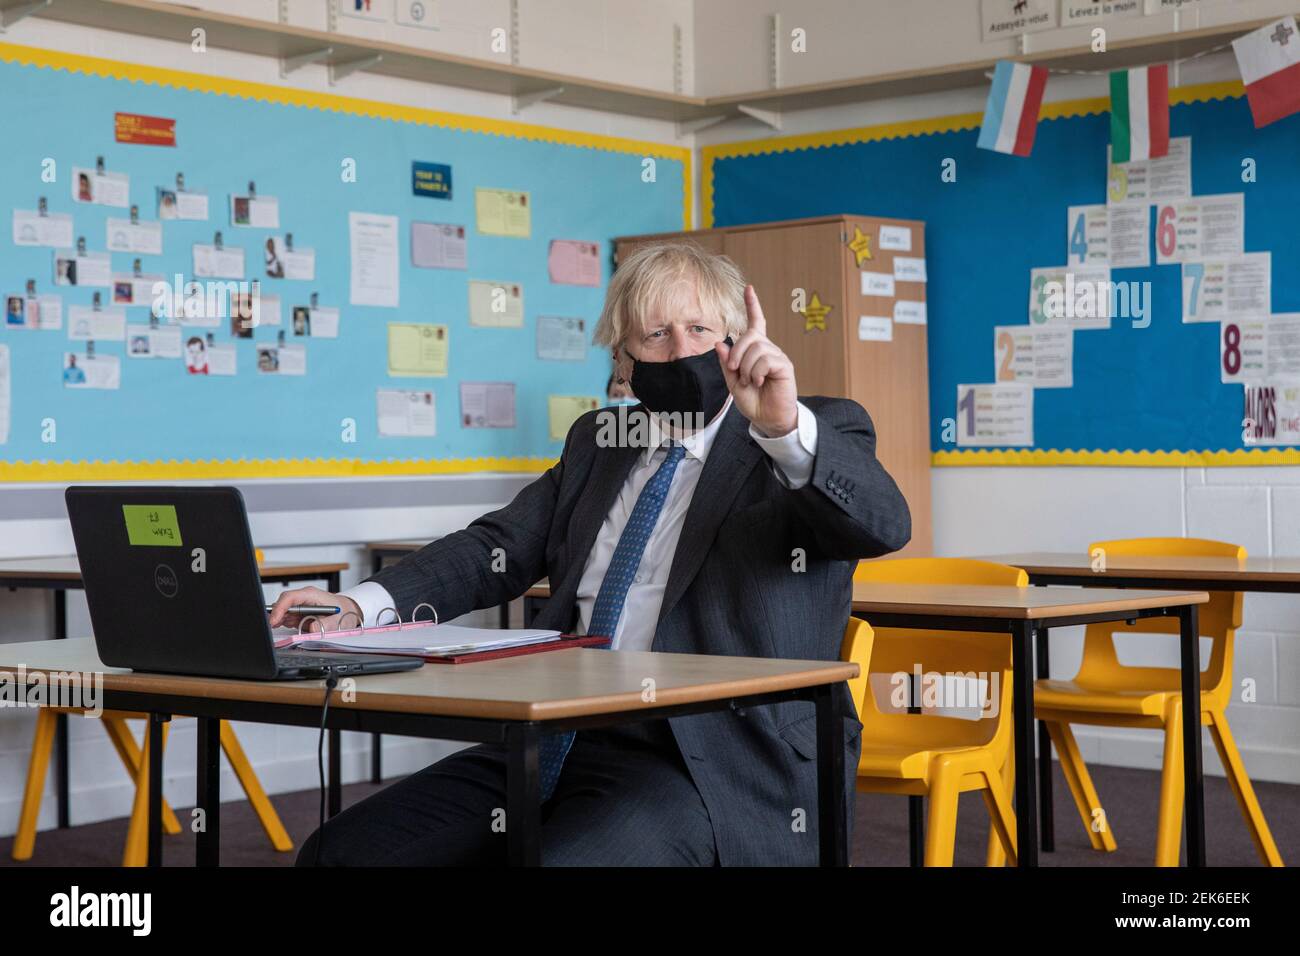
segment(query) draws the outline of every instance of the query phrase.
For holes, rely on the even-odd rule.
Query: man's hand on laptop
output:
[[[333,594],[322,589],[310,586],[283,591],[272,606],[268,621],[272,627],[298,627],[304,615],[293,609],[300,605],[315,605],[338,606],[341,610],[340,614],[325,616],[316,615],[302,627],[303,631],[326,630],[338,630],[341,622],[343,627],[355,627],[361,625],[361,609],[351,598],[338,594]]]

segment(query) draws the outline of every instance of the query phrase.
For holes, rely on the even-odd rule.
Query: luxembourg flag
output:
[[[1300,41],[1294,17],[1288,16],[1232,42],[1256,128],[1260,128],[1300,111]]]
[[[1167,156],[1169,149],[1169,101],[1167,64],[1110,73],[1112,163],[1121,163]]]
[[[1007,61],[997,63],[987,103],[977,147],[1020,156],[1029,156],[1033,147],[1041,104],[1048,72],[1046,68]]]

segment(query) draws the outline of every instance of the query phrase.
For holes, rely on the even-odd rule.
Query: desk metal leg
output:
[[[161,814],[163,775],[162,770],[163,752],[163,732],[165,724],[170,720],[170,715],[151,712],[149,716],[148,751],[147,840],[147,866],[153,868],[162,866],[162,825]]]
[[[329,729],[328,734],[328,807],[327,816],[331,818],[341,812],[341,731],[334,729]]]
[[[1035,756],[1033,728],[1034,724],[1033,691],[1034,680],[1032,668],[1034,637],[1037,627],[1033,621],[1017,620],[1012,622],[1013,656],[1013,703],[1015,782],[1015,806],[1017,822],[1017,849],[1019,865],[1023,867],[1036,867],[1038,863]]]
[[[1045,852],[1054,852],[1054,818],[1052,748],[1050,736],[1045,722],[1037,721],[1038,756],[1039,760],[1039,803],[1041,839],[1041,849]],[[1043,680],[1050,679],[1049,630],[1045,627],[1038,630],[1036,645],[1036,677]]]
[[[221,721],[215,718],[198,717],[197,725],[196,805],[202,810],[201,828],[196,835],[196,867],[219,867],[220,818],[220,760],[221,750],[220,737]]]
[[[1206,865],[1201,741],[1199,619],[1197,606],[1191,605],[1179,609],[1180,629],[1184,767],[1186,847],[1186,862],[1189,867],[1202,868]]]
[[[513,724],[506,727],[507,763],[507,805],[506,809],[508,862],[513,866],[540,866],[540,783],[538,747],[539,732],[536,724]]]
[[[67,714],[60,713],[56,717],[55,758],[55,778],[58,828],[65,829],[69,827],[70,783],[70,775]],[[55,638],[61,640],[67,639],[67,593],[65,589],[53,589]]]
[[[925,821],[924,810],[924,797],[917,795],[908,795],[909,856],[911,868],[924,868]],[[908,675],[909,699],[908,713],[919,714],[923,711],[918,704],[918,689],[915,675]]]
[[[925,834],[924,811],[924,797],[917,795],[908,795],[909,865],[915,868],[924,868],[924,852]]]
[[[510,602],[504,602],[498,606],[498,626],[502,629],[509,629],[510,625]]]
[[[844,725],[835,692],[837,685],[820,685],[813,691],[816,708],[817,744],[819,865],[825,867],[843,867],[848,865],[848,830],[846,814],[844,747]]]

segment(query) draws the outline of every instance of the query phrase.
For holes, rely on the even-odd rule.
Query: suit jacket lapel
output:
[[[602,524],[620,493],[633,466],[644,449],[636,447],[614,446],[597,449],[585,486],[575,505],[565,546],[565,565],[562,579],[555,591],[555,597],[571,602]]]
[[[710,450],[686,515],[670,569],[658,620],[662,621],[671,611],[697,573],[712,544],[719,526],[730,512],[730,507],[752,468],[763,455],[762,450],[748,435],[748,422],[733,404],[726,416]]]

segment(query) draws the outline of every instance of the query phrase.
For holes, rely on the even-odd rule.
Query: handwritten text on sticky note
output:
[[[182,543],[175,506],[171,505],[122,505],[130,544],[138,546],[154,546],[181,547]]]

